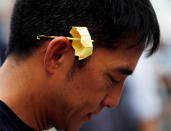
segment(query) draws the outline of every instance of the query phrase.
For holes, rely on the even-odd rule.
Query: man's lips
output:
[[[93,115],[98,115],[100,111],[96,111],[98,112],[88,113],[87,116],[88,120],[92,120],[91,119]]]
[[[93,114],[92,113],[88,113],[87,116],[88,120],[91,120]]]

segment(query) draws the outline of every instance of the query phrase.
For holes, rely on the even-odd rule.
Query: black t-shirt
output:
[[[35,130],[26,125],[22,120],[18,118],[14,112],[12,112],[12,111],[6,104],[1,101],[0,102],[0,131],[35,131]]]

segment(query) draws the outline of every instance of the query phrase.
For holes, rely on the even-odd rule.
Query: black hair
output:
[[[23,55],[27,56],[31,54],[32,50],[38,48],[43,42],[38,41],[36,38],[37,35],[45,35],[70,36],[69,31],[74,26],[86,26],[90,33],[93,40],[95,40],[95,46],[100,46],[106,48],[112,48],[118,46],[114,43],[116,43],[128,35],[135,36],[139,35],[139,40],[136,44],[132,45],[135,46],[143,41],[147,41],[145,47],[149,47],[149,56],[153,54],[157,49],[159,45],[160,37],[160,31],[159,26],[155,12],[149,0],[16,0],[11,20],[11,27],[9,43],[7,55],[14,54],[21,56]]]

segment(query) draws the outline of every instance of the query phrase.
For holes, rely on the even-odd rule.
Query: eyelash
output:
[[[116,84],[120,82],[116,80],[109,74],[107,74],[108,78],[108,83],[107,81],[108,87],[111,87]]]

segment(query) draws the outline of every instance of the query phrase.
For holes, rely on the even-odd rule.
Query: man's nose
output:
[[[102,102],[103,106],[105,106],[109,108],[113,108],[117,106],[119,102],[121,93],[122,92],[123,84],[119,85],[119,86],[115,88],[115,87],[105,96]]]
[[[113,96],[107,95],[102,102],[103,105],[109,108],[113,108],[117,106],[119,100],[119,96]]]

